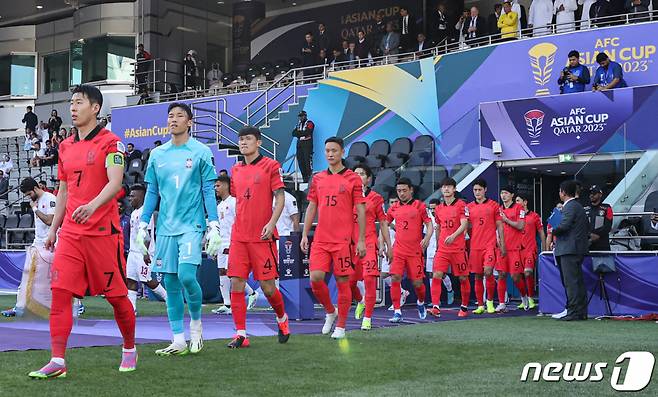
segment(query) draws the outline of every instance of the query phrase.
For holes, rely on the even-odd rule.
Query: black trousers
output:
[[[567,298],[567,316],[587,316],[587,294],[584,282],[582,267],[584,256],[580,255],[564,255],[555,257],[561,270],[563,283],[565,287]]]
[[[296,154],[298,165],[302,174],[303,182],[307,184],[312,174],[312,164],[313,146],[312,139],[308,140],[303,140],[298,141],[297,146],[297,150]]]

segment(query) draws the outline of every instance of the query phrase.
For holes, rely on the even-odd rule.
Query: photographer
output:
[[[599,186],[593,185],[590,190],[590,204],[584,208],[588,218],[590,227],[590,244],[589,249],[595,251],[610,251],[609,235],[612,228],[613,218],[613,211],[610,205],[602,202],[603,196],[603,191]]]
[[[558,84],[560,84],[560,90],[562,94],[565,94],[585,91],[585,86],[590,83],[590,76],[589,69],[579,63],[579,51],[573,50],[569,52],[568,57],[569,65],[563,69],[558,80]]]

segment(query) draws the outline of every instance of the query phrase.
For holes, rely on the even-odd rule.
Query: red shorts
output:
[[[363,280],[364,275],[367,276],[379,276],[380,274],[378,259],[378,250],[376,244],[366,243],[366,256],[361,259],[355,251],[353,258],[354,272],[353,278],[357,280]]]
[[[353,255],[350,243],[332,243],[314,242],[311,247],[311,251],[309,259],[309,271],[321,271],[327,273],[333,272],[334,276],[350,276],[354,271],[352,261]]]
[[[445,274],[448,272],[448,268],[451,267],[453,276],[465,276],[469,275],[468,259],[466,255],[465,251],[461,251],[445,252],[437,251],[434,258],[433,265],[433,272],[440,272]]]
[[[471,273],[479,274],[483,274],[485,267],[493,268],[496,263],[496,253],[494,248],[480,249],[472,249],[469,253],[469,265]]]
[[[496,265],[496,270],[512,274],[523,274],[524,270],[519,250],[508,250],[505,257],[499,256]]]
[[[278,277],[277,267],[278,261],[277,247],[275,241],[255,242],[246,242],[232,241],[229,251],[227,277],[238,277],[244,279],[248,279],[252,271],[255,280],[270,280]]]
[[[125,282],[126,266],[123,250],[123,239],[121,234],[115,234],[103,236],[78,236],[64,233],[59,236],[51,271],[51,287],[69,291],[78,297],[84,297],[88,289],[91,296],[102,295],[109,297],[115,297],[126,296],[128,292]]]
[[[524,270],[527,269],[535,269],[536,265],[537,257],[537,252],[532,250],[525,250],[521,251],[521,257]]]
[[[390,266],[390,274],[403,276],[406,269],[407,277],[412,280],[421,280],[425,277],[423,257],[422,254],[410,256],[404,255],[396,255],[394,252],[393,260]]]

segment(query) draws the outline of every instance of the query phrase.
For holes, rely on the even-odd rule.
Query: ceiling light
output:
[[[559,173],[562,175],[565,175],[566,173],[567,172],[563,171]]]
[[[535,167],[532,167],[531,170],[536,170],[539,168]]]
[[[292,6],[296,6],[297,4],[298,3],[294,2],[293,1]]]
[[[552,170],[550,169],[545,170],[548,172],[552,172]]]
[[[217,1],[217,4],[222,5],[226,2],[223,1]]]
[[[36,5],[36,8],[39,9],[43,9],[43,6],[41,5]]]

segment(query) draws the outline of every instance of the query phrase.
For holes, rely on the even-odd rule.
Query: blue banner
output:
[[[11,290],[16,290],[20,284],[22,275],[23,268],[25,261],[25,251],[0,251],[0,289]]]

